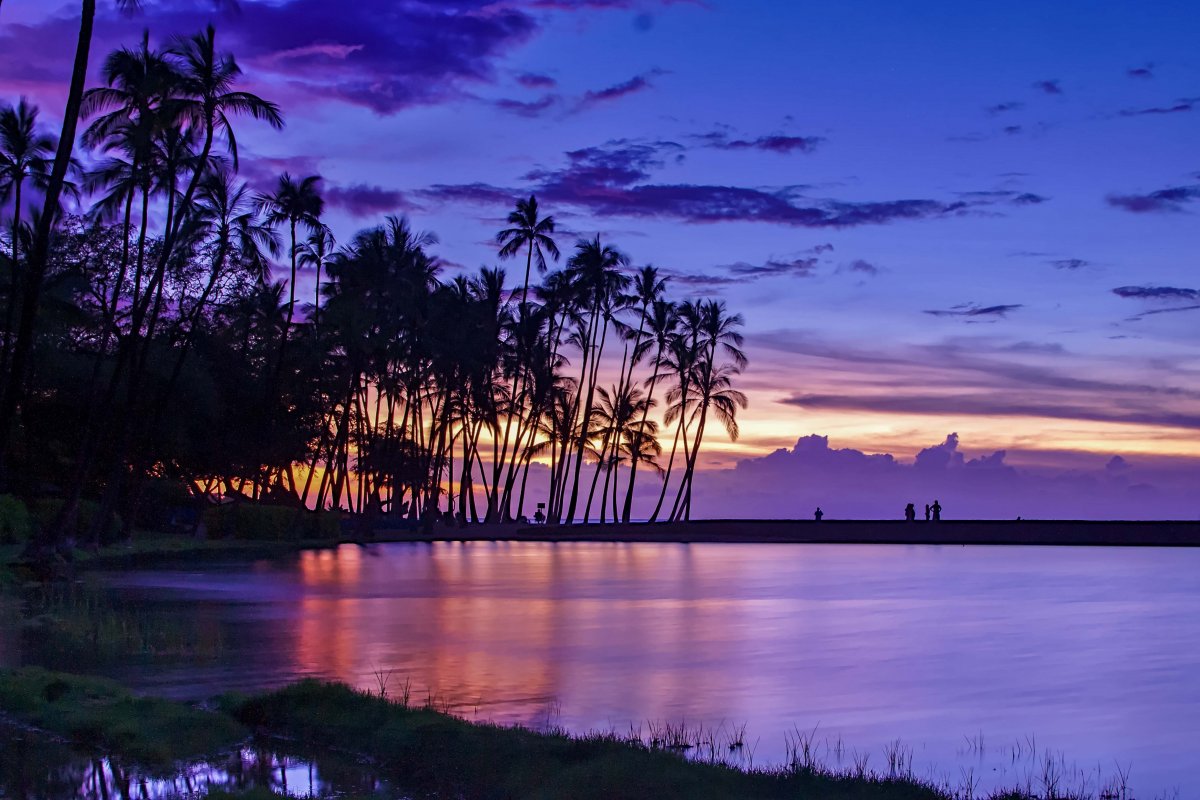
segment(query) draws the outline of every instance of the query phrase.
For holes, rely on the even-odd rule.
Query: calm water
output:
[[[744,723],[756,764],[784,762],[786,733],[815,730],[820,754],[832,767],[868,757],[867,767],[886,771],[885,746],[898,738],[911,748],[915,773],[955,785],[1041,784],[1048,755],[1065,782],[1099,791],[1099,781],[1126,768],[1137,797],[1200,797],[1200,550],[856,546],[480,543],[419,545],[393,544],[305,553],[289,561],[107,574],[102,579],[121,594],[220,633],[225,649],[202,666],[125,666],[116,676],[140,689],[198,698],[231,688],[274,686],[303,676],[321,676],[375,690],[383,674],[393,696],[408,682],[415,700],[433,699],[465,716],[533,725],[559,724],[575,730],[641,727],[664,721],[731,729]]]

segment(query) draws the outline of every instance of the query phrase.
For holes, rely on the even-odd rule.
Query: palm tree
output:
[[[0,376],[6,373],[11,358],[13,343],[12,338],[14,318],[22,284],[20,277],[19,244],[21,237],[22,193],[27,180],[35,189],[45,192],[50,178],[51,162],[50,157],[56,148],[53,137],[39,131],[37,123],[38,109],[22,97],[17,105],[0,108],[0,203],[7,202],[11,197],[14,204],[11,247],[12,251],[3,334],[3,352],[0,356]]]
[[[267,224],[273,226],[288,224],[290,232],[290,257],[289,306],[287,314],[287,326],[289,330],[294,316],[296,279],[299,252],[297,245],[297,227],[303,225],[311,234],[321,227],[320,217],[324,209],[324,202],[318,191],[320,176],[314,175],[295,181],[290,174],[285,172],[280,178],[275,192],[269,195],[258,195],[258,208],[265,216]],[[287,342],[287,331],[285,330],[283,342]]]
[[[221,133],[235,170],[239,167],[238,144],[230,118],[231,114],[245,115],[267,123],[276,130],[282,129],[284,122],[278,106],[251,93],[234,90],[234,84],[242,72],[233,55],[216,51],[216,29],[210,24],[203,32],[187,37],[176,37],[167,51],[175,60],[179,77],[177,89],[179,97],[175,113],[193,129],[203,131],[203,144],[200,150],[198,163],[183,195],[181,206],[186,212],[206,170],[216,134]],[[173,244],[175,231],[168,230],[168,245]]]
[[[39,299],[45,280],[48,262],[51,229],[55,221],[72,159],[87,73],[97,0],[81,0],[81,17],[70,83],[53,165],[44,193],[42,214],[37,218],[21,299],[20,315],[10,370],[0,398],[0,484],[3,480],[13,418],[20,399],[27,361],[32,349]],[[117,6],[123,10],[132,10],[138,6],[138,0],[117,0]]]
[[[320,225],[312,231],[300,249],[300,263],[305,266],[314,266],[316,275],[315,276],[313,316],[314,327],[319,323],[320,302],[321,294],[321,277],[322,269],[326,267],[334,251],[336,243],[331,229],[325,225]]]
[[[569,264],[575,286],[589,312],[581,343],[583,354],[579,386],[583,397],[582,422],[577,421],[579,434],[573,470],[573,482],[566,520],[572,522],[577,505],[579,482],[583,458],[590,433],[588,423],[592,416],[598,371],[609,326],[623,299],[621,292],[629,284],[629,278],[620,271],[629,259],[614,247],[602,243],[598,235],[592,240],[580,240]]]
[[[654,347],[652,376],[647,380],[647,402],[638,429],[634,431],[630,450],[640,454],[651,444],[643,441],[649,409],[654,402],[654,392],[666,361],[668,351],[674,338],[679,319],[676,304],[662,299],[654,301],[650,308],[642,313],[649,335],[646,345]],[[641,458],[632,458],[631,462],[629,482],[621,516],[622,522],[630,522],[633,495],[637,472],[640,463],[645,463]],[[651,443],[661,452],[656,438]],[[658,471],[661,475],[664,471],[655,464]]]
[[[748,363],[742,348],[743,338],[738,329],[745,323],[740,314],[727,314],[724,301],[709,300],[701,305],[698,331],[700,357],[695,370],[695,412],[699,417],[695,436],[672,514],[672,519],[690,519],[691,495],[694,473],[709,411],[713,412],[724,426],[731,439],[736,441],[738,434],[735,411],[748,405],[744,394],[732,388],[732,377],[740,373]],[[727,358],[733,363],[722,363],[719,358]]]
[[[527,263],[521,297],[522,307],[526,303],[531,269],[535,259],[540,273],[547,270],[545,254],[549,253],[556,262],[560,258],[560,252],[552,236],[555,230],[555,221],[552,216],[540,217],[536,196],[531,194],[528,200],[518,200],[514,211],[510,212],[506,222],[512,227],[497,232],[496,241],[502,246],[498,254],[504,259],[511,258],[525,248],[527,252]]]
[[[14,208],[12,246],[12,261],[15,270],[18,260],[18,232],[20,228],[22,209],[22,189],[27,180],[40,191],[45,191],[48,185],[51,169],[51,158],[56,146],[53,137],[38,130],[37,119],[39,110],[22,97],[16,106],[5,106],[0,109],[0,204],[13,198]]]

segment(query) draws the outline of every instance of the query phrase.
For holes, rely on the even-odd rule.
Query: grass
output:
[[[293,750],[356,763],[415,798],[451,797],[466,800],[627,800],[653,797],[665,800],[784,800],[958,800],[975,797],[976,781],[957,789],[923,782],[911,774],[912,750],[895,741],[885,749],[886,772],[873,772],[861,755],[847,771],[835,772],[823,766],[815,752],[815,732],[797,732],[789,741],[789,760],[783,767],[760,770],[726,763],[724,753],[744,749],[744,729],[734,728],[718,743],[711,732],[666,726],[621,735],[615,732],[573,735],[469,722],[426,705],[411,706],[401,693],[396,700],[330,683],[306,681],[256,696],[224,695],[208,710],[170,701],[134,696],[112,682],[30,668],[0,673],[0,714],[67,739],[91,754],[166,772],[184,762],[230,752],[255,737],[256,744],[274,742]],[[992,795],[992,800],[1019,800],[1097,796],[1092,792],[1064,789],[1059,768],[1050,763],[1042,783]],[[212,800],[273,800],[281,796],[263,788],[209,793]],[[1127,800],[1124,779],[1099,790],[1100,799]]]
[[[235,746],[247,736],[247,730],[228,715],[154,697],[136,697],[112,681],[53,672],[39,668],[25,668],[18,670],[0,672],[0,710],[19,721],[67,739],[79,747],[120,755],[150,769],[168,769],[178,762],[223,752]]]
[[[348,749],[368,759],[400,784],[430,795],[471,799],[510,798],[524,800],[590,800],[652,797],[703,800],[722,798],[795,798],[861,800],[902,800],[945,797],[931,787],[913,780],[866,775],[859,777],[835,776],[816,769],[748,770],[683,757],[674,745],[678,736],[655,747],[639,738],[608,733],[579,736],[468,722],[427,707],[412,707],[335,684],[305,681],[269,694],[245,699],[225,697],[220,706],[248,727],[287,735],[311,747]]]

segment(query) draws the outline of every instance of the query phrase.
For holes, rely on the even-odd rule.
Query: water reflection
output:
[[[833,546],[475,543],[378,545],[303,554],[290,561],[112,574],[105,578],[122,596],[220,627],[226,646],[217,660],[188,666],[126,665],[115,676],[140,688],[190,697],[280,684],[303,676],[329,677],[374,690],[386,678],[393,693],[409,680],[419,703],[427,698],[470,717],[537,725],[551,718],[574,730],[627,728],[655,720],[747,724],[760,763],[783,761],[785,731],[818,727],[823,738],[877,754],[895,738],[913,746],[915,769],[1001,773],[1006,751],[1031,737],[1087,772],[1133,762],[1133,781],[1147,797],[1179,785],[1184,792],[1200,790],[1190,770],[1200,729],[1200,685],[1192,679],[1200,665],[1200,552],[1189,550]],[[964,755],[963,742],[979,736],[989,745]]]
[[[0,740],[6,745],[0,749],[0,797],[16,800],[183,800],[216,790],[237,791],[259,788],[294,797],[327,798],[355,795],[400,796],[399,792],[373,774],[372,770],[352,761],[325,755],[318,759],[280,753],[268,744],[243,748],[223,758],[187,764],[166,775],[151,773],[104,756],[80,754],[61,744],[0,724]]]

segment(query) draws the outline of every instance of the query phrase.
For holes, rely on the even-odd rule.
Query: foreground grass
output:
[[[835,774],[816,766],[753,770],[684,758],[676,751],[617,734],[568,735],[469,722],[427,707],[411,707],[338,684],[306,681],[266,694],[248,697],[229,695],[218,698],[214,711],[154,698],[135,697],[113,682],[29,668],[0,673],[0,715],[68,739],[91,757],[101,756],[166,774],[183,763],[234,751],[252,739],[310,753],[349,757],[414,798],[453,797],[462,800],[627,800],[650,798],[669,800],[783,800],[952,800],[954,793],[910,777]],[[267,788],[208,793],[213,800],[272,800],[279,796]],[[1032,800],[1032,793],[995,794],[994,800]]]
[[[675,798],[697,800],[724,798],[826,798],[898,800],[944,797],[933,789],[911,780],[837,777],[809,770],[751,772],[716,764],[696,763],[671,752],[609,734],[578,736],[472,723],[426,708],[410,708],[336,684],[305,681],[267,695],[246,699],[225,698],[222,708],[248,726],[273,733],[285,732],[312,747],[346,748],[369,758],[400,784],[438,797],[585,800],[632,798]]]
[[[152,697],[136,697],[112,681],[53,672],[38,668],[25,668],[20,670],[0,672],[0,712],[19,721],[65,738],[81,748],[107,754],[117,754],[152,770],[165,769],[180,761],[199,758],[227,750],[247,738],[247,730],[230,716]]]
[[[30,668],[0,673],[0,712],[70,740],[80,747],[158,769],[233,748],[248,738],[250,731],[301,743],[307,748],[349,752],[364,758],[383,774],[421,796],[569,800],[637,798],[827,798],[899,800],[943,797],[930,788],[910,781],[829,776],[810,771],[752,772],[690,761],[672,753],[605,734],[579,737],[472,723],[427,708],[410,708],[339,685],[306,681],[263,696],[221,698],[214,712],[160,699],[135,697],[112,682]],[[272,796],[261,791],[227,797],[249,799]]]

